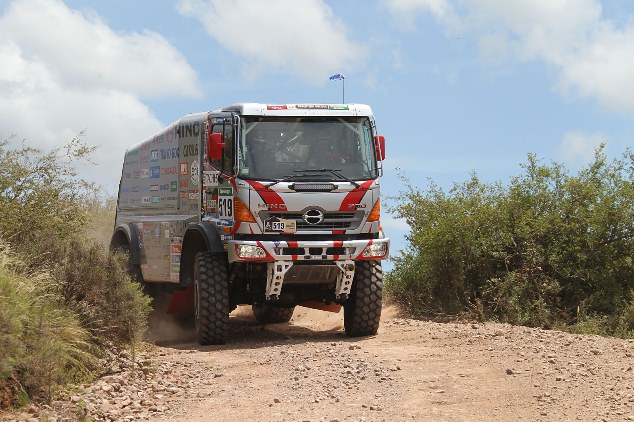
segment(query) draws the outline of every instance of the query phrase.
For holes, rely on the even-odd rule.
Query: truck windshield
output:
[[[241,121],[241,128],[238,154],[239,160],[239,177],[247,179],[270,180],[343,180],[369,180],[377,177],[377,170],[374,145],[368,117],[253,117],[245,116]],[[309,172],[322,169],[322,172]]]

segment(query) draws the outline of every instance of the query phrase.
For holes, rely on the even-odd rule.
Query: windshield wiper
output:
[[[318,174],[311,174],[306,172],[312,172],[323,173],[328,172],[352,184],[357,188],[361,186],[357,183],[339,172],[342,170],[338,169],[331,169],[323,168],[321,169],[309,169],[295,170],[294,173],[306,173],[304,174],[298,174],[285,176],[281,179],[275,181],[265,185],[266,189],[279,183],[291,180],[297,177],[308,177],[321,176]]]
[[[361,187],[358,183],[352,180],[339,172],[342,170],[338,169],[333,169],[323,168],[321,169],[315,169],[310,171],[312,171],[324,173],[325,172],[329,172],[334,175],[350,183],[356,187],[357,188]]]
[[[279,183],[289,181],[295,178],[299,177],[303,177],[320,176],[319,174],[294,174],[292,175],[283,176],[281,179],[277,180],[265,185],[264,184],[265,188],[269,188]],[[318,170],[314,170],[310,169],[312,170],[295,170],[295,172],[301,172],[316,171]]]

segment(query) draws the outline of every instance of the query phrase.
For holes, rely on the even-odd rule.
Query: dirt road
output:
[[[75,395],[67,402],[98,419],[166,421],[409,421],[619,421],[634,420],[634,342],[495,324],[472,324],[436,323],[398,318],[393,308],[385,308],[380,333],[372,338],[351,339],[344,336],[341,315],[298,308],[290,324],[261,326],[255,322],[248,308],[241,308],[232,315],[232,336],[227,345],[202,347],[197,344],[192,330],[175,329],[175,324],[153,325],[154,335],[160,332],[164,339],[135,358],[136,371],[118,367],[100,381]],[[56,402],[51,409],[32,410],[31,415],[42,419],[48,415],[63,421],[64,402]]]

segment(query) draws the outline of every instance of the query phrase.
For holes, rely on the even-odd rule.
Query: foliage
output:
[[[509,185],[482,183],[475,174],[467,182],[456,184],[446,193],[433,184],[423,193],[410,185],[394,211],[410,225],[409,248],[394,259],[395,269],[385,277],[388,293],[414,315],[453,314],[468,312],[482,318],[543,327],[555,324],[581,324],[587,320],[600,321],[606,332],[627,335],[634,330],[634,155],[629,149],[619,158],[608,162],[602,145],[596,152],[593,162],[573,176],[559,163],[543,164],[532,154],[522,167],[524,172],[511,180]]]
[[[60,305],[62,298],[56,291],[55,281],[48,272],[27,272],[25,265],[8,251],[5,246],[0,251],[0,296],[2,303],[0,310],[0,342],[3,352],[0,362],[0,382],[12,377],[24,391],[34,396],[50,397],[54,388],[58,385],[73,381],[84,379],[95,366],[96,360],[90,340],[90,333],[83,327],[79,318],[69,309]]]
[[[24,404],[24,398],[50,398],[57,386],[91,376],[96,361],[107,347],[132,344],[138,340],[144,328],[149,310],[149,298],[143,295],[139,286],[126,273],[126,259],[121,256],[110,256],[103,245],[89,238],[98,232],[112,231],[112,200],[105,199],[95,185],[77,177],[75,166],[78,161],[88,160],[92,149],[82,145],[81,134],[66,146],[47,153],[25,145],[11,150],[8,140],[0,141],[0,245],[11,244],[11,252],[4,245],[0,250],[0,351],[0,396],[4,398],[9,390]]]
[[[85,224],[88,218],[88,210],[85,205],[97,189],[95,185],[77,177],[75,164],[89,158],[94,149],[86,147],[82,142],[80,134],[64,147],[56,148],[46,153],[39,149],[24,145],[16,149],[8,148],[8,140],[0,141],[0,210],[0,238],[10,243],[17,252],[38,253],[46,251],[49,239],[68,240],[77,234],[77,229]]]
[[[137,342],[145,328],[150,309],[150,298],[144,295],[140,284],[133,282],[127,272],[127,257],[121,254],[114,255],[108,254],[100,243],[85,241],[72,241],[56,252],[54,259],[57,263],[54,273],[58,281],[58,288],[66,306],[76,311],[81,317],[85,327],[102,343],[124,344]]]

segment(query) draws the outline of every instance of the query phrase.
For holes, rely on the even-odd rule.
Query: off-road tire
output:
[[[355,337],[373,335],[377,333],[379,327],[382,303],[383,276],[381,262],[372,260],[370,261],[357,261],[354,275],[353,284],[350,295],[344,305],[344,324],[346,335],[351,337]]]
[[[201,345],[218,344],[225,344],[229,330],[229,290],[226,259],[224,255],[207,252],[203,252],[196,255],[194,270],[195,325],[197,340]]]
[[[284,323],[289,322],[292,317],[295,307],[286,308],[278,307],[268,304],[264,304],[259,306],[255,305],[252,305],[253,314],[257,322],[262,324],[277,323]]]

